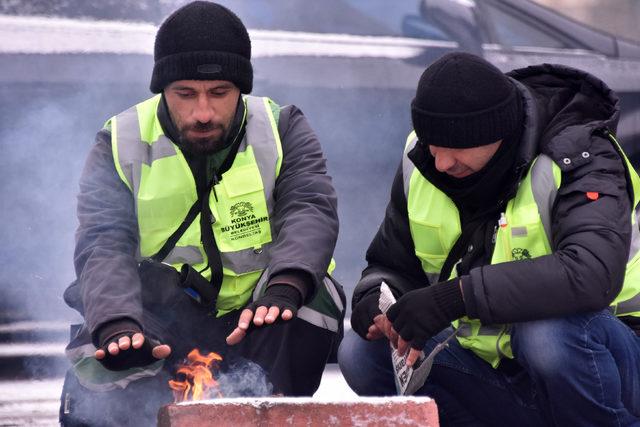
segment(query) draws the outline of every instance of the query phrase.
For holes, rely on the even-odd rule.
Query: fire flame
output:
[[[173,390],[176,403],[191,400],[195,401],[209,398],[213,396],[222,397],[218,388],[218,384],[213,375],[211,368],[216,368],[218,362],[222,361],[222,357],[218,354],[213,352],[203,356],[197,348],[188,354],[186,363],[178,367],[176,375],[185,379],[181,381],[175,380],[169,380],[169,387]]]

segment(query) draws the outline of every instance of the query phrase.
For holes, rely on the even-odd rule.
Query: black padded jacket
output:
[[[586,72],[562,66],[545,64],[508,72],[522,95],[526,118],[516,165],[521,177],[538,153],[549,155],[562,169],[562,181],[552,211],[552,254],[533,259],[489,265],[493,246],[491,232],[478,236],[466,236],[463,224],[462,236],[472,241],[482,240],[481,244],[459,247],[459,253],[449,255],[464,260],[471,256],[473,260],[461,276],[466,310],[469,317],[478,319],[486,324],[519,322],[567,315],[606,308],[613,300],[622,287],[631,238],[631,198],[625,165],[615,145],[602,134],[603,130],[615,131],[619,114],[618,98],[603,82]],[[430,285],[415,254],[407,217],[407,204],[404,192],[402,171],[399,167],[392,186],[391,196],[384,219],[367,252],[368,263],[354,292],[352,306],[356,306],[366,295],[377,292],[381,281],[386,281],[398,296],[414,289]],[[595,202],[586,197],[586,192],[598,192],[600,196]],[[489,228],[497,224],[499,211],[496,216],[487,219]],[[410,157],[420,159],[420,143]],[[517,185],[520,178],[514,178],[513,185]]]

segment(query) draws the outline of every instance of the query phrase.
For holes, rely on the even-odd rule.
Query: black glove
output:
[[[353,330],[360,336],[365,339],[368,332],[368,328],[373,324],[373,318],[382,313],[379,308],[379,302],[380,292],[374,292],[374,293],[367,295],[360,300],[353,308],[351,316],[351,325]]]
[[[117,343],[120,338],[127,336],[132,340],[133,335],[137,333],[142,333],[140,326],[134,321],[127,319],[121,319],[105,324],[98,330],[94,336],[94,344],[105,352],[105,357],[97,360],[106,368],[113,371],[121,371],[136,367],[146,366],[160,360],[152,356],[152,349],[161,344],[156,340],[146,336],[142,347],[138,349],[131,347],[127,350],[120,350],[117,355],[111,355],[108,351],[108,346],[112,343]]]
[[[300,291],[291,285],[285,284],[272,284],[265,289],[265,294],[246,307],[255,313],[256,308],[263,306],[269,308],[276,305],[280,310],[280,314],[287,309],[291,310],[294,316],[297,314],[297,310],[302,306],[302,295]]]
[[[411,347],[420,350],[424,348],[427,340],[447,327],[452,321],[464,316],[466,311],[458,277],[445,282],[441,282],[431,286],[411,291],[405,294],[393,305],[389,309],[386,314],[398,334],[406,341],[411,343]]]
[[[145,335],[144,344],[136,350],[131,347],[127,350],[120,350],[117,355],[111,355],[108,351],[108,345],[112,342],[117,343],[121,337],[126,336],[132,339],[133,334],[124,333],[116,336],[111,340],[101,347],[105,352],[105,358],[97,360],[106,368],[113,371],[119,371],[126,370],[131,368],[147,366],[159,360],[152,355],[152,349],[162,343]]]

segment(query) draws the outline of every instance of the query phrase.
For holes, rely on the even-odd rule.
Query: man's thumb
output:
[[[168,357],[171,353],[171,349],[169,345],[163,344],[161,345],[155,346],[152,350],[152,356],[157,359],[164,359]]]

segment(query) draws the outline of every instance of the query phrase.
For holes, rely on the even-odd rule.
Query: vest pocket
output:
[[[140,252],[143,257],[151,256],[158,251],[169,237],[180,225],[186,216],[195,201],[188,193],[170,196],[146,197],[139,197],[137,201],[137,211],[140,240]]]
[[[224,174],[224,178],[221,183],[224,186],[226,194],[231,198],[239,197],[251,193],[259,191],[263,191],[263,183],[258,168],[254,165],[248,165],[229,170]]]
[[[235,168],[224,174],[222,182],[216,186],[217,200],[212,200],[211,205],[217,220],[213,225],[214,231],[219,249],[223,252],[237,251],[251,248],[256,249],[271,241],[271,231],[268,208],[262,180],[256,165],[248,165]]]
[[[421,261],[424,269],[428,272],[439,272],[441,269],[447,257],[447,253],[454,242],[445,242],[441,235],[441,227],[431,225],[425,222],[410,218],[410,227],[416,254]]]

